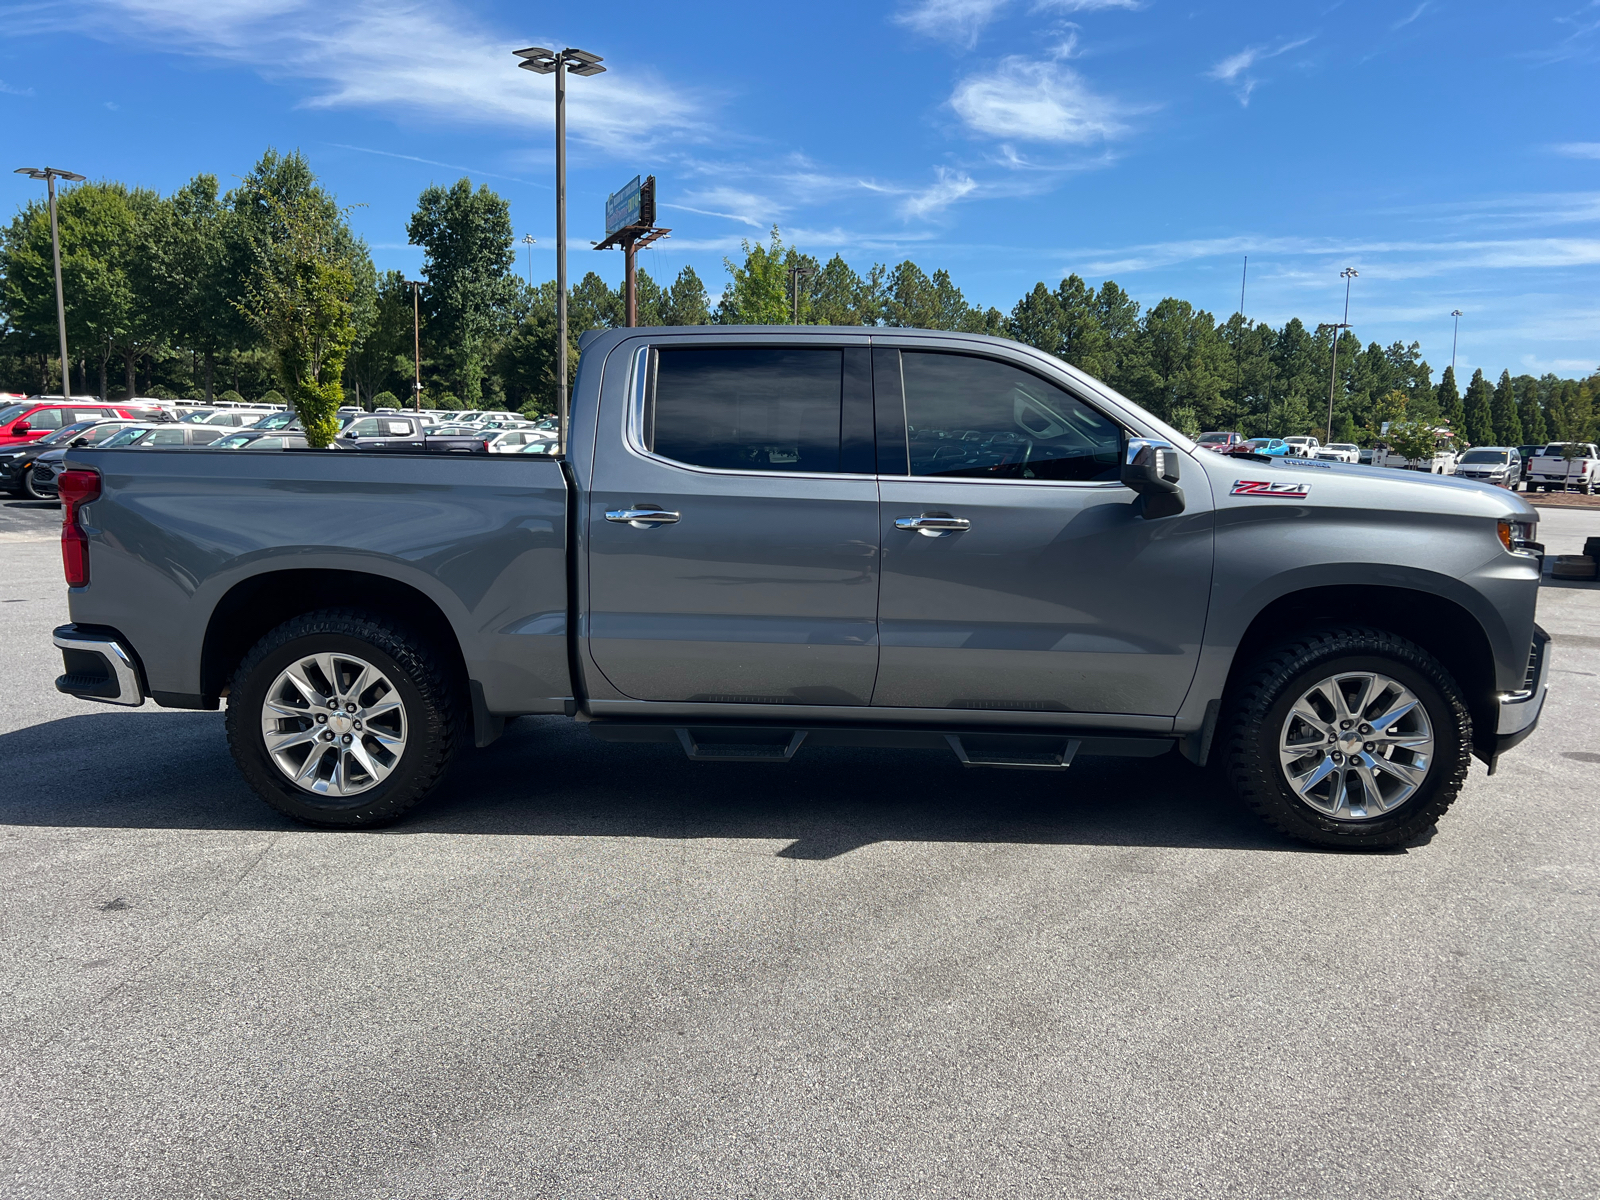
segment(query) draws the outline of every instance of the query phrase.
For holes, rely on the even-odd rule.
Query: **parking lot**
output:
[[[1597,947],[1600,905],[1600,585],[1546,583],[1539,619],[1556,639],[1551,698],[1537,733],[1487,778],[1481,765],[1437,834],[1396,853],[1320,853],[1275,836],[1180,758],[1081,760],[1065,774],[964,770],[951,756],[889,751],[804,750],[790,766],[693,763],[665,745],[600,744],[566,721],[528,718],[460,764],[449,794],[394,830],[326,834],[287,824],[248,793],[227,754],[220,714],[89,705],[57,694],[50,628],[68,619],[52,506],[0,501],[0,869],[0,1196],[448,1199],[547,1196],[1591,1197],[1600,1192]],[[1551,554],[1576,552],[1600,527],[1600,510],[1544,508],[1541,535]]]

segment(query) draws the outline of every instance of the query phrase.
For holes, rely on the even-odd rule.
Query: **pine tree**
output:
[[[1463,438],[1466,421],[1464,407],[1457,386],[1453,366],[1446,368],[1435,394],[1435,404],[1439,419],[1449,425],[1454,435]]]
[[[1481,369],[1476,369],[1468,386],[1464,402],[1465,418],[1464,432],[1469,445],[1491,445],[1495,437],[1491,414],[1493,395],[1493,390],[1485,378]],[[1452,426],[1460,437],[1459,428]]]
[[[1514,385],[1508,369],[1502,373],[1493,395],[1491,410],[1491,421],[1496,445],[1516,446],[1522,443],[1523,431],[1516,402]]]
[[[1542,445],[1547,439],[1547,429],[1541,400],[1538,380],[1528,374],[1516,378],[1519,413],[1524,435],[1528,444]]]

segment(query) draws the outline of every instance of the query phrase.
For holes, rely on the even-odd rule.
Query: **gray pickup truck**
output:
[[[321,826],[368,827],[400,817],[441,785],[454,753],[490,743],[519,714],[566,714],[603,739],[677,743],[691,759],[783,763],[817,745],[928,747],[975,766],[1068,770],[1078,756],[1151,757],[1172,751],[1223,772],[1242,799],[1282,832],[1328,846],[1399,844],[1432,826],[1457,795],[1474,755],[1489,765],[1534,729],[1545,696],[1548,640],[1537,624],[1536,511],[1503,488],[1352,465],[1211,453],[1057,358],[1000,339],[905,329],[625,328],[590,339],[581,357],[565,456],[73,450],[61,484],[72,623],[54,633],[66,663],[58,689],[90,700],[226,711],[228,742],[251,787],[283,814]]]

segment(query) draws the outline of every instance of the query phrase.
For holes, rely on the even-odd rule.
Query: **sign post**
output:
[[[636,250],[669,235],[670,229],[655,227],[655,176],[642,180],[637,176],[619,191],[608,196],[606,204],[606,239],[594,245],[597,250],[621,248],[625,256],[624,304],[626,327],[636,327],[638,323],[636,275]]]

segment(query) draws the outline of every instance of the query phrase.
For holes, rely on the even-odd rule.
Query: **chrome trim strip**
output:
[[[1530,654],[1536,661],[1534,682],[1532,688],[1498,694],[1499,712],[1496,733],[1500,735],[1519,733],[1532,727],[1539,718],[1548,689],[1549,655],[1550,637],[1536,625]]]
[[[58,633],[52,636],[53,644],[60,649],[80,650],[102,654],[111,666],[118,688],[116,697],[89,697],[127,706],[141,706],[145,699],[136,669],[128,652],[115,638],[103,635],[62,636]]]

